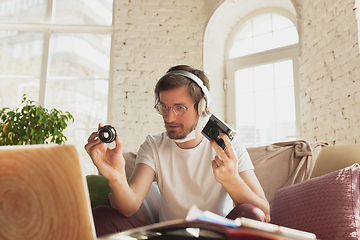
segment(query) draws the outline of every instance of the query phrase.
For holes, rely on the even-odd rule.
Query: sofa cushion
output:
[[[359,206],[360,195],[359,194],[360,166],[356,163],[351,166],[327,174],[319,177],[313,178],[297,184],[285,187],[277,191],[274,197],[271,210],[271,223],[304,231],[315,233],[318,239],[359,239],[360,235]]]
[[[134,217],[141,220],[146,221],[150,223],[155,223],[159,222],[159,212],[160,194],[159,189],[156,182],[153,182],[150,187],[149,191],[139,209],[133,216]],[[104,176],[100,175],[86,175],[87,180],[89,193],[90,196],[91,206],[93,208],[99,205],[104,205],[111,206],[108,195],[111,191],[109,186],[108,181]]]

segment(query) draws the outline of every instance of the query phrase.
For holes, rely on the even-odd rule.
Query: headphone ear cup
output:
[[[209,111],[206,100],[203,98],[202,98],[198,105],[198,112],[199,116],[204,117],[208,115],[209,113]]]

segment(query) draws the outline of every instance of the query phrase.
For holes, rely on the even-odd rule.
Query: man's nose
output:
[[[165,115],[165,118],[167,122],[171,122],[175,120],[177,116],[174,112],[172,108],[169,108],[168,111],[167,115]]]

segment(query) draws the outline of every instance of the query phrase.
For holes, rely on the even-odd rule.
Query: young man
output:
[[[98,140],[96,131],[91,134],[85,148],[101,174],[108,179],[111,190],[110,200],[112,207],[98,207],[93,210],[95,225],[98,236],[149,224],[130,217],[137,211],[146,195],[155,176],[161,194],[160,221],[184,218],[191,206],[195,204],[202,210],[208,210],[232,219],[242,216],[262,221],[269,221],[269,206],[262,189],[255,175],[253,166],[245,148],[235,139],[231,142],[226,134],[220,134],[226,145],[225,151],[214,141],[208,141],[201,133],[202,127],[199,122],[201,118],[209,113],[208,106],[209,96],[209,81],[203,72],[185,65],[179,65],[171,68],[157,83],[155,88],[156,102],[155,108],[163,117],[166,131],[156,135],[148,135],[138,152],[134,172],[128,182],[125,173],[125,161],[122,155],[122,143],[118,135],[115,140],[117,146],[111,150],[103,143]]]

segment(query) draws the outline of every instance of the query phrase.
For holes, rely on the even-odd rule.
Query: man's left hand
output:
[[[226,149],[227,150],[223,150],[214,140],[211,140],[211,145],[218,154],[212,162],[213,173],[216,180],[223,185],[231,182],[239,178],[238,167],[238,160],[236,155],[232,147],[230,140],[226,134],[220,133],[219,137],[223,139],[225,143]]]

